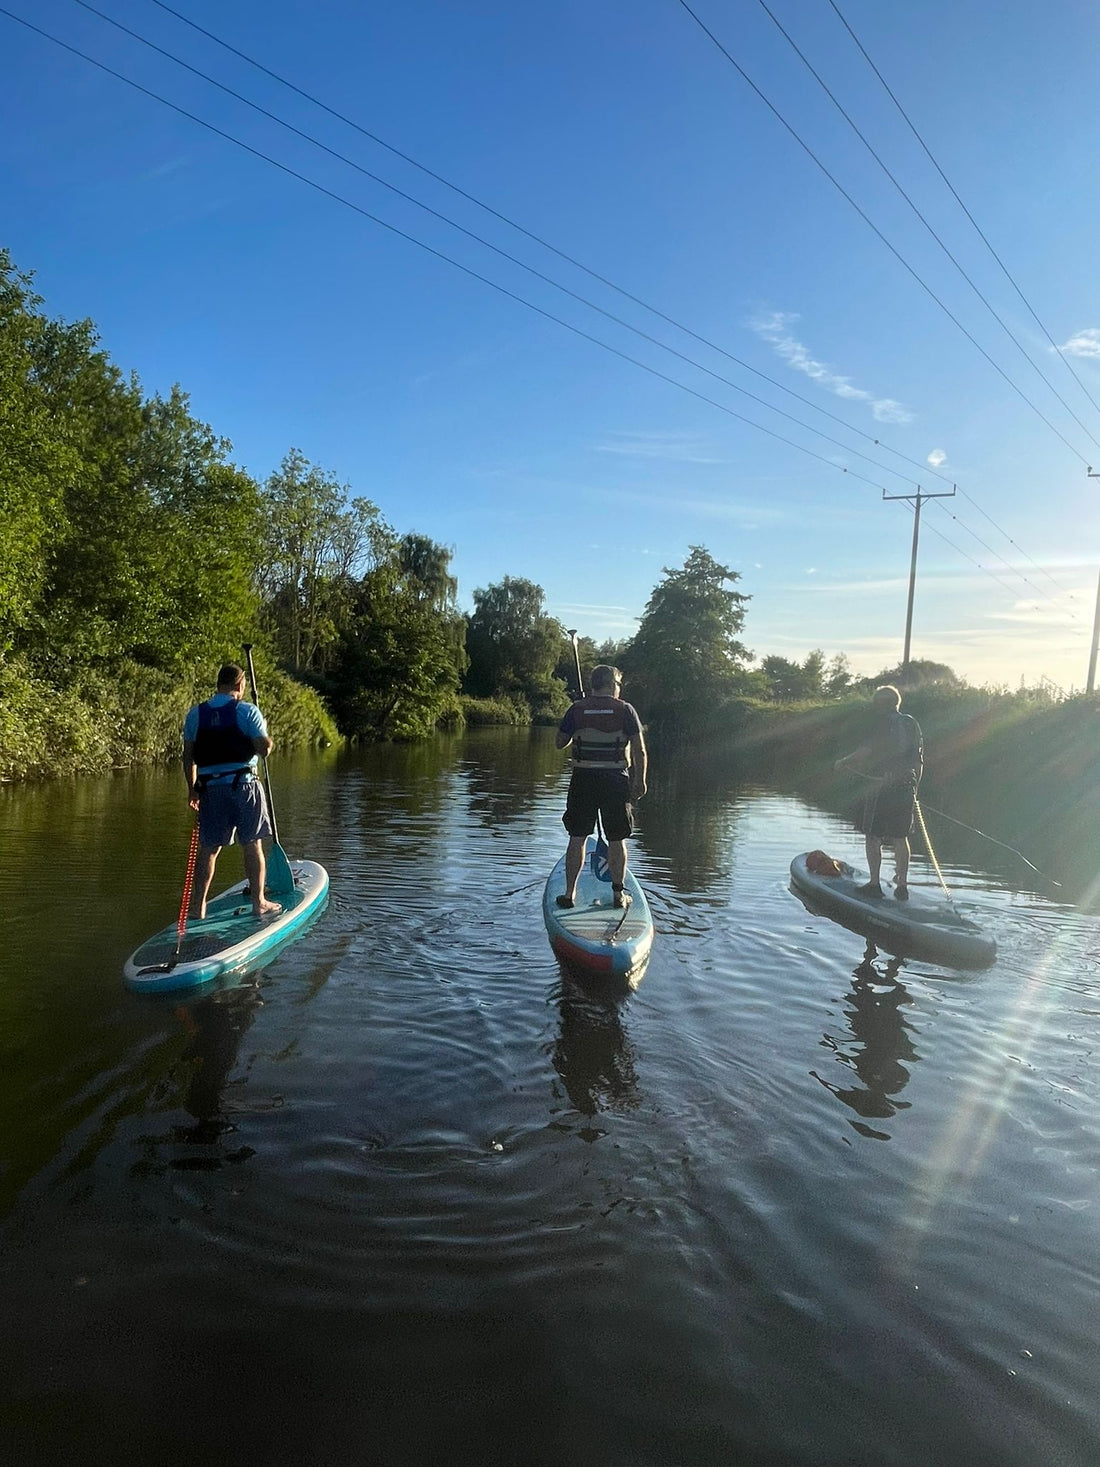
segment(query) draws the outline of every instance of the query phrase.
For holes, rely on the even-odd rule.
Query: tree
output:
[[[394,548],[394,536],[375,505],[363,496],[348,500],[348,486],[340,484],[333,475],[309,462],[298,450],[292,448],[264,485],[265,555],[258,578],[268,620],[280,657],[295,671],[322,673],[328,669],[342,628],[355,614],[356,578],[378,565]]]
[[[705,547],[693,546],[683,567],[674,571],[664,567],[664,580],[652,591],[637,633],[620,658],[632,702],[636,700],[650,718],[665,723],[689,724],[739,689],[750,654],[737,638],[744,624],[747,596],[727,587],[741,578],[738,573],[714,560]]]
[[[813,650],[801,664],[773,654],[762,660],[761,669],[768,681],[769,696],[779,701],[799,701],[820,700],[824,694],[824,654],[819,650]]]
[[[62,484],[80,473],[80,459],[69,444],[36,374],[33,345],[44,325],[37,309],[42,301],[32,292],[30,278],[16,271],[7,252],[0,249],[0,402],[4,404],[0,420],[0,658],[10,649],[18,633],[28,628],[45,586],[49,536],[62,530],[63,500]]]
[[[864,679],[862,685],[866,688],[888,684],[907,689],[934,686],[942,689],[957,690],[966,686],[965,680],[961,679],[949,666],[930,660],[914,659],[907,664],[885,669],[874,678]]]
[[[838,653],[829,664],[825,680],[825,693],[828,698],[841,698],[848,691],[852,683],[852,676],[849,662],[845,653]]]
[[[559,621],[545,613],[543,588],[525,579],[506,576],[501,582],[473,592],[474,610],[468,621],[466,643],[470,663],[466,678],[466,690],[475,696],[487,697],[512,693],[524,696],[532,707],[553,697],[552,678],[561,653],[565,632]]]

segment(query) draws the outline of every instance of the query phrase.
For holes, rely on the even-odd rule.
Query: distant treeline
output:
[[[101,350],[93,323],[50,320],[26,276],[0,250],[0,778],[89,772],[176,757],[183,712],[210,688],[215,667],[254,643],[263,704],[280,748],[347,739],[413,739],[474,723],[556,722],[568,705],[575,659],[565,628],[546,612],[542,587],[514,576],[473,592],[471,613],[459,612],[451,549],[420,533],[397,533],[374,504],[293,449],[262,483],[230,462],[230,443],[192,415],[182,389],[150,397]],[[626,690],[657,739],[698,743],[723,737],[748,705],[841,700],[855,687],[846,659],[813,652],[800,664],[774,655],[757,660],[740,640],[749,598],[734,589],[739,575],[697,545],[680,568],[665,569],[630,640],[579,644],[585,677],[597,661],[615,661],[625,670]],[[948,669],[925,663],[905,670],[945,686],[958,684]]]

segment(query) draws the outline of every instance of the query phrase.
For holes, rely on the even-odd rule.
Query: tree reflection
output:
[[[560,1004],[561,1028],[552,1053],[552,1061],[572,1108],[591,1119],[603,1111],[633,1110],[639,1102],[633,1051],[621,1020],[622,994],[605,995],[582,988],[564,967]],[[598,1140],[605,1132],[594,1127],[584,1127],[577,1133],[586,1141]]]
[[[887,1119],[909,1104],[896,1098],[910,1080],[909,1066],[920,1058],[910,1038],[911,1026],[906,1023],[902,1010],[914,1000],[897,977],[902,960],[892,956],[884,965],[876,967],[877,947],[869,941],[862,960],[854,970],[852,988],[846,996],[846,1016],[854,1043],[846,1053],[828,1033],[823,1038],[824,1045],[833,1051],[839,1063],[849,1067],[860,1083],[847,1086],[835,1085],[814,1071],[815,1079],[864,1120]],[[876,1139],[889,1139],[889,1135],[861,1122],[853,1122],[856,1131]]]

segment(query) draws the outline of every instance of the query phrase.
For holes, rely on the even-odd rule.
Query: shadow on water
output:
[[[813,1077],[861,1119],[850,1123],[858,1133],[871,1139],[890,1140],[890,1135],[867,1124],[870,1120],[884,1120],[909,1107],[907,1102],[896,1098],[909,1082],[910,1068],[920,1057],[911,1038],[913,1031],[903,1013],[914,1001],[899,977],[903,960],[895,956],[877,964],[878,950],[874,943],[868,942],[862,959],[854,970],[852,986],[845,998],[845,1014],[853,1043],[848,1044],[826,1033],[820,1043],[833,1054],[838,1063],[848,1068],[859,1083],[837,1084],[812,1070]]]

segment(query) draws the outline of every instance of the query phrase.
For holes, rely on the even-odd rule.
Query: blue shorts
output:
[[[215,849],[232,843],[235,831],[238,842],[243,845],[268,837],[272,834],[263,786],[257,778],[251,778],[234,787],[232,782],[210,784],[201,792],[199,802],[199,841],[204,849]]]

